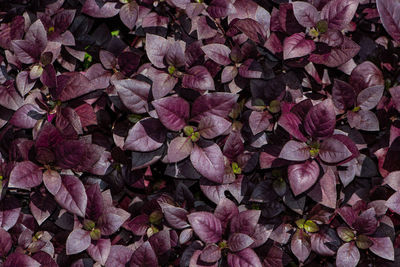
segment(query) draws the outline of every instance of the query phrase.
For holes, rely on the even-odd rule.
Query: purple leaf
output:
[[[61,75],[57,76],[57,85],[58,83],[57,92],[57,96],[56,98],[62,101],[67,101],[78,97],[86,94],[95,90],[92,85],[89,79],[85,76],[80,73],[76,72],[68,72],[70,73],[65,73]]]
[[[188,220],[194,231],[199,237],[203,241],[208,244],[213,243],[220,241],[222,234],[222,229],[220,220],[211,213],[207,212],[193,212],[187,216]]]
[[[323,34],[321,34],[320,41],[332,47],[336,47],[340,46],[343,42],[344,40],[344,36],[342,32],[338,30],[329,29]]]
[[[334,241],[329,234],[325,233],[322,233],[318,232],[311,235],[311,247],[313,251],[323,256],[334,256],[336,252],[330,249],[327,245]]]
[[[115,245],[111,246],[110,252],[107,260],[105,264],[106,267],[125,267],[126,263],[131,259],[131,256],[133,252],[134,251],[129,248],[121,245]]]
[[[23,99],[17,92],[13,83],[11,82],[5,82],[4,85],[0,85],[0,105],[7,108],[12,110],[16,110],[20,108],[21,107],[23,103]]]
[[[307,140],[304,136],[300,130],[301,121],[298,116],[297,116],[293,113],[283,113],[280,117],[278,121],[278,125],[280,126],[297,139],[301,141],[306,142]]]
[[[400,111],[400,86],[396,86],[389,89],[390,95],[392,96],[392,100],[396,109],[399,111]]]
[[[1,257],[5,257],[11,249],[12,245],[11,235],[6,231],[2,228],[0,228],[0,255]]]
[[[180,137],[178,136],[172,140],[168,147],[167,157],[169,162],[171,163],[180,161],[184,159],[190,155],[192,151],[193,147],[193,144],[189,137]]]
[[[251,248],[247,248],[234,254],[230,253],[228,255],[227,259],[229,267],[244,266],[258,267],[262,267],[262,265],[258,256]]]
[[[321,19],[327,20],[329,28],[333,29],[340,30],[344,29],[351,21],[357,9],[360,0],[334,0],[329,2],[325,5],[321,11]]]
[[[348,122],[350,126],[350,127],[366,131],[379,131],[379,121],[375,114],[372,112],[368,110],[361,110],[357,112],[348,111],[347,116]]]
[[[113,81],[113,83],[123,104],[131,111],[135,113],[145,113],[147,106],[147,100],[150,90],[151,85],[145,82],[133,79],[126,79],[120,80]]]
[[[47,189],[52,195],[56,195],[60,188],[61,188],[62,180],[60,175],[57,171],[51,170],[46,170],[43,174],[43,180],[44,184]]]
[[[31,200],[29,204],[30,209],[38,225],[41,225],[52,213],[56,208],[57,206],[51,196],[47,193],[44,195],[40,193],[36,192],[35,192],[31,194],[30,199]]]
[[[272,117],[267,111],[262,112],[252,111],[249,117],[249,125],[253,135],[256,135],[261,132],[265,130],[269,127],[270,123],[269,119],[273,118]]]
[[[211,115],[216,115],[225,118],[231,111],[235,104],[237,99],[238,99],[238,95],[233,94],[229,93],[212,93],[208,94],[198,97],[194,102],[192,108],[192,119],[197,122],[200,122],[201,118]]]
[[[244,33],[247,37],[256,43],[262,43],[265,36],[265,33],[261,24],[253,19],[249,18],[246,18],[242,19],[235,19],[230,23],[230,27],[231,27],[227,33],[228,36],[234,35],[238,32]]]
[[[248,234],[239,233],[235,233],[229,236],[228,243],[229,249],[234,252],[240,251],[250,246],[254,243],[254,239],[247,235]]]
[[[175,96],[167,97],[153,101],[152,103],[155,108],[160,120],[165,127],[173,131],[178,131],[182,129],[186,124],[189,118],[190,107],[188,102],[182,98]]]
[[[179,238],[179,243],[182,245],[189,241],[193,236],[193,230],[190,228],[186,229],[183,229],[185,230],[181,231]]]
[[[305,39],[305,33],[296,33],[286,38],[285,37],[283,48],[283,59],[285,60],[293,58],[302,57],[308,55],[313,51],[316,49],[315,44],[313,40],[309,40]]]
[[[334,172],[329,167],[327,170],[310,192],[308,194],[313,200],[327,207],[334,209],[336,208],[337,199],[336,182],[336,178]]]
[[[338,249],[336,259],[336,266],[341,267],[356,267],[360,259],[360,253],[354,242],[349,242],[351,243],[345,243]]]
[[[162,209],[164,216],[167,221],[173,228],[178,229],[183,229],[189,226],[187,222],[187,216],[188,212],[185,209],[177,207],[174,206],[169,204],[164,203],[160,205]]]
[[[111,210],[105,210],[102,216],[99,218],[98,223],[100,226],[100,228],[102,235],[110,235],[116,232],[123,224],[129,217],[129,214],[117,214],[119,213]],[[126,213],[126,212],[120,209],[117,209],[117,211],[120,210]]]
[[[390,209],[398,214],[400,214],[400,192],[396,192],[390,196],[387,200],[385,205]]]
[[[20,252],[17,252],[10,254],[5,261],[3,267],[14,267],[18,266],[25,267],[37,267],[41,266],[41,264],[29,256],[24,254],[18,253]]]
[[[84,187],[82,183],[77,177],[69,175],[62,175],[61,178],[62,182],[59,189],[55,195],[55,199],[60,206],[64,208],[70,212],[84,218],[87,202],[87,196]]]
[[[222,44],[210,44],[206,45],[201,48],[206,55],[208,57],[217,63],[221,65],[227,65],[231,63],[229,56],[231,52],[231,50],[226,46]]]
[[[261,214],[261,211],[257,210],[247,210],[241,212],[237,215],[235,216],[231,219],[230,228],[230,232],[233,233],[242,233],[246,234],[250,236],[254,234],[255,229]]]
[[[378,85],[370,87],[369,87],[363,90],[358,94],[357,99],[357,106],[358,106],[363,110],[369,110],[374,108],[379,102],[383,94],[384,89],[384,85]]]
[[[19,61],[25,64],[31,64],[36,62],[39,61],[40,53],[41,51],[38,50],[32,42],[25,40],[12,40],[11,45],[12,49],[16,55]]]
[[[199,258],[200,258],[200,260],[205,262],[208,263],[214,263],[218,261],[221,257],[221,250],[217,245],[213,244],[208,244],[210,245],[206,245],[204,249],[202,251]]]
[[[89,185],[86,189],[87,201],[86,214],[86,218],[91,219],[89,220],[97,221],[99,217],[103,214],[104,205],[103,202],[103,198],[101,192],[101,190],[99,184],[95,183],[96,184]]]
[[[22,106],[13,114],[13,115],[9,123],[16,127],[25,129],[29,129],[33,128],[38,121],[39,120],[43,117],[44,117],[45,112],[38,107],[38,106],[31,104],[26,104]]]
[[[215,90],[214,81],[214,80],[208,70],[203,66],[195,66],[191,68],[187,71],[187,72],[183,77],[182,82],[182,86],[186,88],[190,88],[199,91],[201,94],[205,91],[211,91]]]
[[[139,8],[138,4],[134,1],[130,2],[126,3],[128,4],[123,5],[121,9],[120,10],[119,15],[121,20],[124,24],[127,27],[131,30],[133,29],[136,23],[138,16],[139,12]]]
[[[317,9],[312,5],[306,2],[297,1],[292,3],[293,7],[293,11],[294,15],[299,23],[301,25],[305,27],[313,27],[318,22],[319,18],[319,13]]]
[[[159,99],[165,96],[171,92],[174,88],[178,81],[178,79],[177,78],[166,73],[155,69],[149,74],[149,78],[151,78],[153,82],[152,87],[152,92],[154,99]]]
[[[53,267],[57,267],[59,266],[56,262],[51,255],[43,251],[40,251],[32,255],[32,258],[37,261],[42,265],[40,266]]]
[[[104,69],[100,63],[97,63],[93,65],[85,72],[85,76],[90,80],[93,90],[106,88],[110,85],[110,81],[111,73],[107,70]]]
[[[130,150],[144,152],[152,151],[157,149],[161,147],[165,141],[166,133],[165,129],[158,119],[151,118],[145,118],[138,122],[130,129],[123,148],[126,150]]]
[[[228,199],[229,198],[224,198],[219,201],[219,202],[216,208],[215,209],[214,214],[221,222],[223,230],[224,229],[225,229],[229,221],[235,216],[239,213],[238,209],[235,203]]]
[[[376,3],[377,7],[382,23],[386,30],[391,36],[395,41],[400,42],[400,3],[396,1],[388,0],[377,0]]]
[[[149,241],[155,252],[158,256],[162,255],[166,253],[171,250],[171,244],[172,242],[170,232],[169,230],[164,230],[156,233],[152,235],[149,239]]]
[[[79,228],[77,228],[70,233],[66,241],[66,253],[67,255],[71,255],[79,253],[85,250],[90,246],[91,242],[90,232]]]
[[[214,18],[222,18],[235,13],[235,8],[231,2],[230,0],[213,0],[207,8],[207,12]]]
[[[362,89],[376,85],[382,85],[384,84],[384,80],[382,72],[376,65],[369,61],[364,61],[364,62],[360,64],[355,68],[353,70],[351,73],[350,80],[350,84],[355,88],[357,93],[361,91]]]
[[[17,222],[18,219],[20,215],[21,209],[20,205],[15,198],[4,198],[0,203],[0,227],[7,231],[13,227]]]
[[[159,68],[164,68],[166,67],[163,62],[164,57],[168,50],[169,45],[167,40],[164,38],[160,36],[151,34],[146,34],[146,53],[151,63],[155,66]]]
[[[113,2],[106,2],[101,8],[96,2],[96,0],[86,0],[85,4],[83,6],[81,12],[93,17],[98,18],[109,18],[114,16],[118,14],[119,10],[119,9],[115,8],[117,3]]]
[[[369,238],[372,242],[373,243],[371,247],[369,247],[370,251],[379,256],[385,259],[392,261],[394,261],[395,255],[393,244],[392,240],[388,237],[369,237]]]
[[[346,146],[340,141],[334,138],[328,138],[323,141],[319,150],[319,158],[328,163],[337,163],[346,159],[352,155],[352,154]]]
[[[310,158],[310,150],[309,146],[305,143],[296,141],[294,140],[289,140],[284,146],[281,151],[279,155],[279,157],[287,160],[298,161],[302,161],[306,160]]]
[[[292,165],[288,166],[288,177],[291,188],[295,196],[296,196],[304,192],[313,186],[317,180],[320,172],[318,163],[316,161],[312,160],[304,163]]]
[[[329,67],[334,68],[339,66],[347,62],[355,56],[357,55],[360,49],[360,46],[349,38],[348,37],[344,37],[343,43],[338,47],[333,47],[330,53],[325,58],[325,54],[321,59],[315,60],[313,53],[309,58],[310,61],[319,64],[323,64]]]
[[[355,103],[356,95],[354,90],[352,86],[349,84],[343,81],[336,79],[335,79],[333,88],[332,89],[332,97],[334,105],[338,108],[344,110],[350,109],[354,107]]]
[[[148,228],[149,216],[145,214],[140,214],[142,215],[137,216],[125,224],[124,227],[129,230],[134,234],[140,236],[144,235],[146,232]]]
[[[225,166],[222,152],[217,144],[213,143],[213,144],[206,147],[200,147],[199,145],[195,144],[191,153],[190,158],[194,168],[202,175],[208,179],[214,182],[218,183],[222,183],[222,180],[224,172]]]
[[[309,256],[311,252],[311,246],[310,241],[308,236],[302,229],[298,229],[292,237],[291,242],[291,249],[293,253],[297,258],[300,262],[305,262],[306,260]]]
[[[304,127],[307,133],[311,136],[315,138],[321,138],[328,137],[332,135],[336,124],[336,117],[334,107],[332,102],[329,98],[320,103],[310,109],[305,118]]]
[[[100,239],[96,241],[92,243],[91,243],[87,249],[88,254],[92,257],[92,259],[98,262],[102,265],[105,265],[106,262],[110,253],[111,246],[111,242],[110,239]]]
[[[38,166],[33,163],[29,161],[17,162],[10,174],[10,178],[8,186],[12,188],[29,189],[37,186],[42,183],[42,172]]]
[[[154,251],[154,250],[150,244],[149,241],[145,241],[140,247],[135,250],[132,256],[129,267],[153,266],[158,266],[158,262],[157,257]]]
[[[214,115],[211,115],[211,114],[206,117],[202,117],[202,118],[199,123],[198,128],[199,132],[201,136],[208,139],[212,139],[220,135],[221,135],[227,131],[231,125],[231,122],[221,117]]]
[[[400,191],[400,171],[394,171],[390,173],[385,177],[383,181],[383,185],[389,185],[392,189],[396,191]]]

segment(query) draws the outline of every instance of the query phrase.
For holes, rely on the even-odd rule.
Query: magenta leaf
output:
[[[344,29],[352,20],[357,9],[359,2],[358,0],[334,0],[329,2],[325,5],[321,11],[321,19],[328,21],[328,27],[333,29],[340,30]]]
[[[211,114],[206,117],[202,117],[202,118],[199,123],[198,129],[201,136],[208,139],[212,139],[220,135],[221,135],[227,131],[231,125],[231,122],[221,117],[215,115],[211,115]]]
[[[363,90],[358,94],[357,99],[357,105],[363,110],[369,110],[374,108],[379,102],[383,94],[384,89],[384,85],[377,85],[375,86],[369,87]]]
[[[305,27],[313,27],[318,22],[319,18],[319,13],[317,9],[312,5],[306,2],[297,1],[292,3],[293,7],[293,11],[294,15],[299,23],[301,25]]]
[[[218,93],[213,93],[204,95],[197,98],[194,102],[191,111],[192,119],[197,122],[200,122],[201,118],[211,115],[216,115],[225,118],[231,111],[239,96],[234,94],[228,93]]]
[[[327,99],[320,103],[310,109],[305,118],[304,127],[307,133],[311,136],[315,138],[321,138],[328,137],[332,135],[336,124],[336,117],[334,108],[333,104],[331,100]]]
[[[354,242],[349,242],[351,243],[345,243],[338,249],[336,259],[336,266],[341,267],[356,267],[360,259],[360,253]]]
[[[23,103],[23,99],[18,93],[15,88],[14,84],[10,82],[5,82],[4,85],[0,85],[0,105],[7,108],[12,110],[16,110],[20,108],[21,107]]]
[[[98,262],[102,265],[105,265],[106,262],[110,253],[111,246],[111,242],[110,239],[100,239],[96,241],[95,241],[88,246],[87,250],[88,254],[92,257],[92,259]]]
[[[222,44],[210,44],[206,45],[201,48],[206,55],[208,57],[217,63],[221,65],[227,65],[231,63],[229,56],[231,52],[231,50],[226,46]]]
[[[194,231],[199,237],[203,241],[208,244],[210,243],[214,243],[218,242],[221,238],[222,234],[222,228],[220,220],[211,213],[207,212],[193,212],[187,216],[188,220]]]
[[[214,80],[208,70],[203,66],[195,66],[191,68],[187,71],[187,72],[183,77],[182,82],[182,86],[186,88],[190,88],[198,91],[202,93],[206,91],[211,91],[215,90]]]
[[[22,106],[13,114],[13,115],[10,121],[11,124],[16,127],[25,129],[29,129],[33,128],[38,121],[44,117],[44,111],[39,108],[35,105],[31,104],[26,104]]]
[[[304,142],[308,140],[304,137],[304,136],[300,130],[301,121],[298,116],[293,113],[283,113],[280,117],[278,121],[278,125],[280,126],[297,139]]]
[[[76,72],[69,72],[71,73],[64,74],[57,76],[57,85],[58,83],[57,91],[57,95],[56,97],[62,101],[67,101],[78,97],[93,91],[95,89],[88,78],[80,73]]]
[[[360,92],[362,89],[376,85],[382,85],[384,84],[384,80],[382,72],[376,65],[369,61],[364,61],[364,62],[360,64],[355,67],[351,73],[350,80],[350,84],[355,88],[357,92]]]
[[[370,237],[368,238],[373,242],[372,246],[368,248],[375,254],[385,259],[389,260],[394,261],[395,257],[395,253],[393,245],[393,243],[390,238],[391,237]]]
[[[239,233],[235,233],[231,235],[230,236],[228,240],[228,245],[231,251],[235,252],[240,251],[250,246],[254,243],[254,239],[247,235],[248,234]]]
[[[227,198],[222,198],[219,202],[216,208],[215,209],[214,214],[221,222],[223,230],[224,229],[225,229],[229,221],[235,216],[239,213],[238,209],[235,203]]]
[[[225,17],[231,14],[235,13],[235,9],[233,5],[230,0],[213,0],[207,8],[207,12],[214,18],[220,18]]]
[[[28,189],[38,186],[42,183],[42,172],[38,166],[33,163],[29,161],[25,161],[21,162],[18,162],[15,166],[11,172],[9,181],[8,186],[13,188]]]
[[[293,253],[297,258],[300,262],[305,262],[305,261],[309,256],[311,252],[311,246],[310,242],[309,237],[302,229],[298,229],[292,237],[291,242],[291,249]]]
[[[400,3],[396,1],[386,0],[377,0],[376,3],[377,7],[382,23],[386,30],[392,37],[395,41],[400,42]]]
[[[13,227],[17,222],[18,219],[20,215],[21,209],[20,205],[16,199],[14,198],[6,198],[1,202],[0,203],[0,225],[3,229],[7,231]]]
[[[38,192],[35,192],[31,194],[30,199],[31,200],[29,204],[30,209],[38,225],[40,225],[46,220],[47,220],[56,208],[56,204],[52,198],[48,193],[44,195]]]
[[[256,135],[261,132],[267,129],[270,124],[269,118],[270,120],[272,117],[267,111],[263,112],[252,111],[249,117],[249,125],[251,130],[254,135]]]
[[[218,145],[213,143],[205,147],[200,147],[198,144],[194,145],[193,149],[191,153],[190,158],[194,168],[202,175],[208,179],[217,183],[222,183],[222,180],[224,172],[225,166],[222,152]]]
[[[150,84],[145,82],[133,79],[126,79],[120,80],[113,81],[113,83],[123,104],[131,111],[135,113],[142,113],[146,112],[148,95],[150,91]]]
[[[307,40],[304,33],[296,33],[286,38],[285,37],[283,48],[283,56],[284,60],[301,57],[308,55],[313,51],[316,49],[314,41],[310,40]]]
[[[346,146],[340,141],[334,138],[328,138],[323,141],[319,150],[319,158],[328,163],[337,163],[346,159],[352,155],[352,154]]]
[[[70,233],[66,241],[66,253],[67,255],[71,255],[79,253],[85,250],[90,246],[91,242],[90,232],[79,228],[77,228]]]
[[[12,244],[11,235],[6,231],[2,228],[0,228],[0,256],[3,257],[7,255],[10,250],[12,246]]]
[[[334,209],[336,208],[337,199],[336,182],[336,178],[334,173],[331,168],[328,168],[327,170],[317,183],[307,195],[309,196],[315,201],[327,207]]]
[[[96,183],[96,184],[89,185],[86,189],[87,201],[86,214],[86,218],[91,219],[89,220],[97,221],[99,217],[103,214],[104,207],[103,198],[101,192],[100,186]]]
[[[87,196],[84,187],[82,183],[77,177],[69,175],[62,175],[61,178],[62,183],[58,191],[54,195],[56,200],[59,205],[67,210],[72,213],[77,215],[81,217],[85,216],[86,207],[87,203]]]
[[[149,239],[149,241],[155,252],[158,256],[162,255],[171,250],[171,235],[169,230],[164,230],[156,233],[152,235]]]
[[[314,185],[318,177],[320,172],[318,162],[311,160],[304,163],[291,165],[288,168],[288,177],[291,188],[295,196],[296,196],[306,191]]]
[[[165,129],[159,120],[151,118],[145,118],[138,122],[130,129],[127,137],[124,144],[124,149],[143,152],[153,151],[161,147],[165,141],[166,133]]]
[[[229,267],[244,266],[258,267],[262,267],[262,265],[258,256],[251,248],[247,248],[245,249],[240,251],[233,254],[231,253],[228,254],[228,259],[227,257]]]
[[[296,141],[294,140],[289,140],[284,146],[281,151],[279,155],[279,157],[287,160],[298,161],[302,161],[306,160],[310,158],[310,150],[309,146],[305,143]]]
[[[189,137],[180,137],[178,136],[172,140],[168,147],[167,157],[169,162],[171,162],[171,163],[180,161],[184,159],[190,155],[193,149],[193,144]]]
[[[138,248],[133,252],[132,257],[130,263],[130,267],[151,266],[158,266],[158,262],[157,257],[154,250],[150,244],[149,241],[146,241]]]

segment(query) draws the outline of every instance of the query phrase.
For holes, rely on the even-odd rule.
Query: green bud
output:
[[[280,105],[280,101],[276,100],[272,100],[269,105],[268,110],[272,113],[276,113],[280,112],[281,108]]]
[[[120,31],[118,30],[114,30],[116,31],[112,31],[111,34],[113,36],[119,36]]]
[[[372,246],[373,243],[367,236],[363,235],[359,235],[356,239],[356,244],[358,248],[363,249],[367,249],[371,246]]]
[[[194,130],[192,126],[185,126],[183,129],[184,132],[186,136],[191,136],[194,132]]]
[[[90,236],[92,240],[99,240],[101,237],[101,230],[99,228],[95,228],[90,231]]]
[[[95,223],[94,221],[85,219],[83,223],[83,228],[88,231],[90,231],[94,229],[95,227]]]
[[[221,240],[218,244],[218,247],[222,249],[228,248],[228,245],[226,241],[224,239],[222,242]]]
[[[190,137],[193,142],[197,142],[200,138],[200,133],[198,132],[196,132],[192,134],[191,137]]]
[[[172,75],[175,73],[176,68],[173,66],[169,66],[168,69],[169,74]]]
[[[317,29],[320,32],[318,33],[323,33],[327,32],[328,28],[328,22],[325,20],[321,20],[319,21],[318,21],[316,25]]]
[[[241,174],[241,169],[237,163],[236,162],[232,162],[231,166],[232,166],[233,173],[236,174]]]
[[[49,26],[48,33],[52,33],[56,30],[55,29],[52,25],[50,28]]]
[[[300,219],[295,222],[298,228],[300,229],[304,229],[304,225],[306,221],[305,219]]]
[[[287,187],[286,183],[282,177],[279,177],[273,181],[273,188],[276,193],[281,197],[285,195],[287,188]]]
[[[311,233],[318,232],[319,230],[319,228],[317,224],[311,220],[307,220],[304,225],[304,229],[308,232]]]
[[[353,112],[357,112],[361,110],[362,109],[358,106],[354,107],[352,110]]]
[[[338,227],[337,232],[340,238],[345,242],[349,242],[353,240],[354,240],[355,236],[352,230],[347,227]]]
[[[142,116],[138,114],[131,114],[128,116],[128,120],[133,123],[136,123],[142,119]]]
[[[163,213],[159,210],[155,210],[157,211],[153,211],[150,215],[149,218],[149,222],[152,224],[158,225],[160,224],[163,217]]]

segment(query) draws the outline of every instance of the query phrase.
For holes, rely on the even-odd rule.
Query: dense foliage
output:
[[[0,266],[6,267],[61,266],[147,266],[253,266],[400,266],[400,0],[311,0],[305,1],[257,0],[14,0],[0,2]]]

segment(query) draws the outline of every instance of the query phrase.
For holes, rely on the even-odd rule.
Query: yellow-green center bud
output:
[[[323,33],[327,32],[328,28],[328,22],[325,20],[321,20],[317,22],[316,26],[318,31],[323,34]]]
[[[236,174],[241,174],[241,169],[237,163],[236,162],[232,162],[231,166],[232,166],[233,173]]]
[[[101,237],[101,230],[99,228],[95,228],[90,231],[90,236],[92,240],[99,240]]]
[[[91,220],[87,220],[85,219],[83,223],[83,228],[88,231],[90,231],[94,229],[96,225],[95,226],[95,222]]]
[[[173,66],[169,66],[168,69],[169,74],[172,75],[175,73],[176,68]]]
[[[200,133],[199,132],[195,132],[191,135],[190,139],[191,137],[192,142],[197,142],[200,138]]]
[[[357,112],[361,110],[361,107],[357,106],[352,109],[353,112]]]
[[[152,224],[158,225],[160,224],[163,217],[163,213],[159,210],[155,210],[157,211],[153,211],[150,215],[149,218],[149,222]]]
[[[272,100],[270,103],[270,104],[268,108],[268,110],[272,113],[276,113],[280,112],[281,108],[280,105],[280,101],[276,100]]]
[[[192,126],[185,126],[183,129],[184,132],[186,136],[191,136],[194,132],[194,130]]]
[[[50,28],[49,26],[48,33],[52,33],[56,30],[55,29],[52,25]]]

